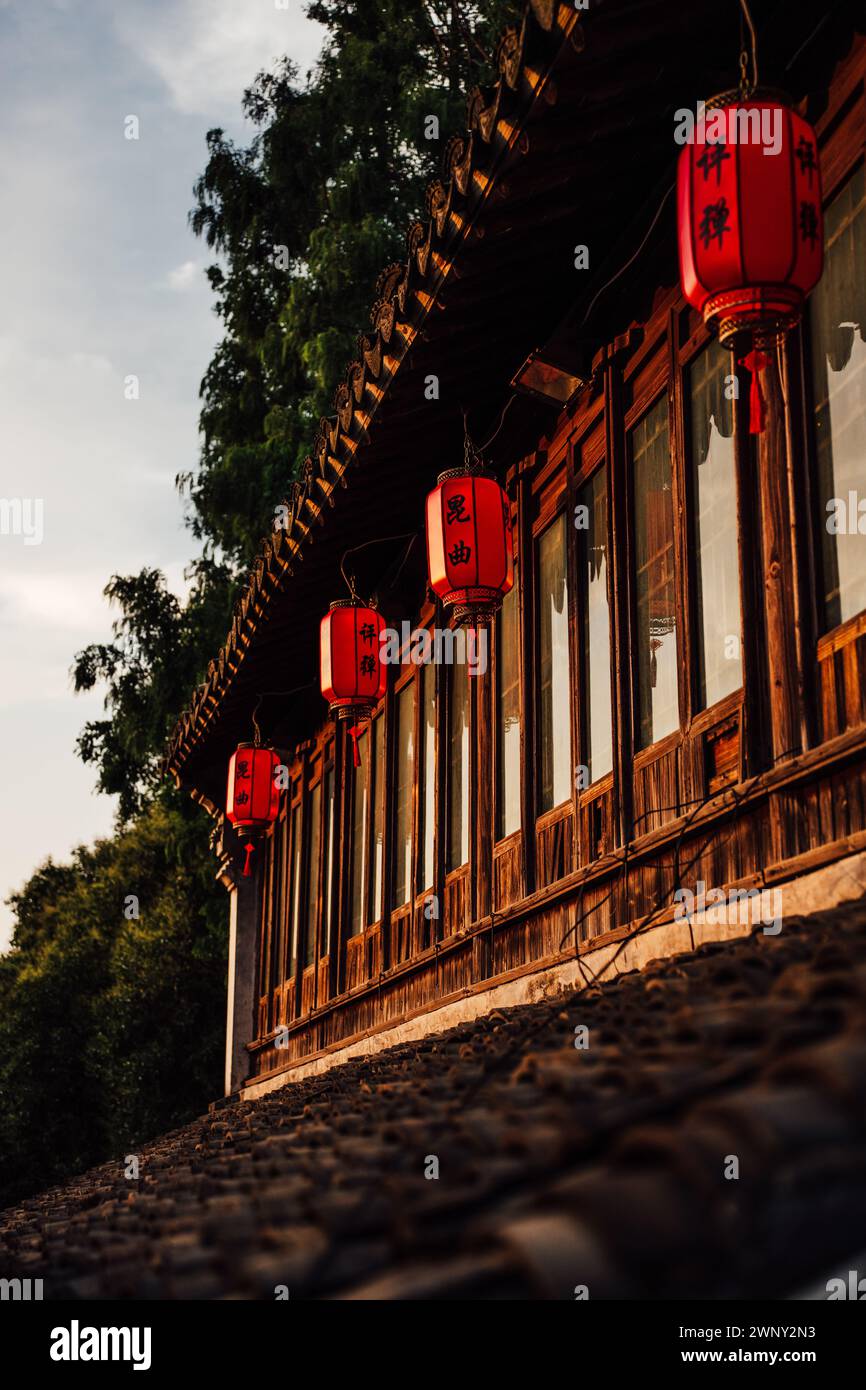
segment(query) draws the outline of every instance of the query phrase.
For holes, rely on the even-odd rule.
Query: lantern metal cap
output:
[[[377,701],[366,703],[357,701],[352,704],[338,704],[334,703],[329,706],[329,714],[341,722],[351,720],[354,724],[363,721],[369,721],[376,707]]]
[[[477,463],[465,465],[447,470],[439,474],[437,478],[437,486],[441,486],[444,482],[461,477],[490,477],[491,475],[483,462],[479,459]]]
[[[705,100],[703,104],[706,111],[757,102],[771,102],[787,108],[791,107],[793,103],[788,93],[780,89],[768,87],[758,87],[746,94],[739,88],[732,88],[718,93]]]
[[[363,604],[362,600],[356,595],[349,598],[333,600],[329,606],[329,611],[332,611],[343,608],[368,606]]]
[[[771,288],[760,288],[749,286],[742,289],[722,292],[708,299],[703,310],[704,320],[711,327],[715,327],[722,345],[735,349],[738,334],[747,331],[768,342],[778,341],[799,322],[804,297],[799,289],[787,286],[775,286]]]

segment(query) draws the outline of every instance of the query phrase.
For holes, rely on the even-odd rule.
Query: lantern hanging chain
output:
[[[260,694],[251,715],[251,720],[254,732],[254,747],[257,749],[261,747],[261,731],[256,717],[264,696]]]
[[[628,270],[644,249],[659,219],[667,201],[676,186],[675,181],[668,188],[664,194],[651,223],[642,241],[635,251],[622,267],[601,286],[591,301],[580,324],[581,328],[586,324],[598,300],[605,291]]]
[[[371,546],[399,540],[409,540],[414,543],[416,533],[412,532],[377,538],[363,543],[344,552],[340,564],[340,572],[349,589],[352,600],[357,600],[359,597],[354,580],[354,575],[350,578],[345,569],[345,563],[348,557]],[[404,565],[411,547],[411,543],[403,560]]]
[[[464,460],[467,468],[481,466],[483,462],[483,455],[490,447],[502,430],[508,410],[516,398],[516,392],[512,392],[501,411],[498,422],[493,432],[483,445],[476,446],[470,434],[468,426],[468,412],[466,408],[461,406],[464,430]]]
[[[417,533],[413,533],[410,537],[402,559],[392,581],[392,585],[396,586],[398,580],[407,562],[417,538]]]
[[[482,453],[487,450],[498,436],[503,427],[508,410],[516,397],[516,393],[512,393],[502,410],[497,426],[493,433],[481,448]]]
[[[758,88],[757,42],[756,32],[749,6],[748,0],[739,0],[741,12],[740,26],[741,34],[740,75],[740,95],[742,100],[748,100]],[[747,49],[743,25],[744,20],[749,32],[749,38],[752,53]],[[748,74],[749,62],[751,56],[751,79]]]
[[[310,681],[302,685],[289,690],[269,691],[259,692],[251,716],[254,733],[254,747],[258,748],[262,746],[261,730],[257,719],[257,715],[263,700],[268,697],[280,696],[286,698],[301,691],[312,688],[317,682]]]

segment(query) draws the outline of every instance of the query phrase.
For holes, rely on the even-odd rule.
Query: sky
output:
[[[20,0],[0,0],[0,166],[3,192],[0,237],[0,746],[3,774],[0,822],[0,951],[7,946],[13,918],[5,901],[49,855],[61,862],[74,846],[111,832],[115,799],[94,793],[95,772],[76,758],[75,740],[87,720],[102,717],[102,694],[74,695],[69,673],[76,653],[91,642],[110,640],[112,613],[101,592],[112,574],[160,567],[175,593],[184,594],[183,569],[195,553],[173,478],[197,463],[199,385],[220,331],[203,271],[211,256],[188,228],[193,183],[205,166],[205,132],[216,125],[243,143],[254,133],[240,112],[241,97],[259,71],[287,52],[305,73],[317,55],[323,31],[305,17],[301,0]]]

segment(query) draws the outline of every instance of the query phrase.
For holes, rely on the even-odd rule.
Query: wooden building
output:
[[[502,36],[497,86],[468,96],[468,131],[448,141],[425,219],[409,229],[407,260],[382,272],[368,330],[277,527],[263,542],[226,642],[173,734],[166,768],[217,819],[219,870],[231,896],[231,930],[226,1091],[247,1090],[349,1048],[376,1047],[550,988],[564,971],[594,970],[644,935],[654,956],[676,948],[674,892],[680,887],[789,888],[819,906],[866,889],[866,28],[862,5],[754,2],[763,81],[784,88],[818,133],[826,225],[826,268],[804,318],[763,373],[766,430],[748,433],[748,375],[682,298],[677,267],[675,115],[737,80],[739,5],[725,0],[590,0],[588,7],[531,0],[521,27]],[[394,628],[447,628],[425,576],[424,500],[440,472],[463,461],[463,415],[510,499],[518,579],[492,629],[487,670],[472,676],[463,664],[394,664],[387,693],[362,735],[357,769],[345,725],[330,721],[318,687],[318,625],[332,600],[346,597],[341,562]],[[276,822],[242,878],[243,849],[223,817],[227,763],[255,714],[289,771]]]

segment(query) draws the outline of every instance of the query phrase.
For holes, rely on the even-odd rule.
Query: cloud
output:
[[[174,291],[181,292],[191,287],[197,277],[200,268],[197,262],[193,260],[187,260],[168,274],[167,281],[168,287]]]
[[[260,70],[267,68],[286,53],[304,74],[316,58],[321,42],[321,28],[307,20],[300,0],[287,0],[287,8],[279,8],[274,0],[168,0],[160,5],[118,6],[113,19],[119,39],[156,73],[167,88],[173,105],[180,113],[222,118],[225,108],[239,110],[242,96]]]

